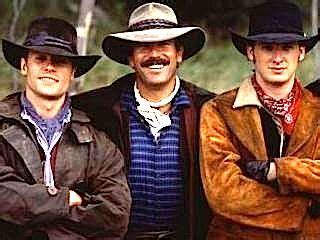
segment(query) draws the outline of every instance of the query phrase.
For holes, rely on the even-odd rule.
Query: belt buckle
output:
[[[175,236],[176,233],[177,232],[168,230],[169,231],[158,231],[142,232],[133,234],[133,238],[139,240],[137,239],[146,240],[169,240],[176,239]]]
[[[160,232],[158,236],[157,235],[157,240],[162,240],[160,239],[167,240],[165,239],[169,240],[173,238],[170,237],[173,237],[175,233],[174,231],[163,231],[165,232]]]

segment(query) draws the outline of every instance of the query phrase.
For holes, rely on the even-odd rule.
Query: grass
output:
[[[227,90],[237,87],[246,76],[250,75],[251,71],[249,63],[244,56],[237,52],[230,41],[220,42],[215,44],[211,43],[207,44],[201,52],[192,58],[185,61],[179,70],[181,77],[194,83],[204,88],[208,89],[217,93],[221,93]],[[104,56],[93,69],[87,74],[82,86],[82,91],[86,91],[92,89],[110,84],[118,77],[131,71],[129,67],[116,63]],[[7,64],[4,60],[0,58],[0,98],[1,98],[12,92],[12,82],[14,69]],[[298,74],[304,84],[308,83],[314,80],[315,65],[314,54],[311,52],[299,67]],[[20,77],[20,84],[23,80]],[[15,74],[19,77],[20,74]]]

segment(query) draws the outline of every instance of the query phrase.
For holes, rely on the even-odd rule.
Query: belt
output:
[[[128,240],[136,240],[134,239],[141,240],[174,240],[178,239],[177,236],[177,232],[175,231],[151,231],[149,232],[130,232],[127,234],[125,239]]]

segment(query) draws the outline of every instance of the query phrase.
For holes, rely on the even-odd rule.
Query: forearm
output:
[[[128,189],[117,186],[115,189],[109,189],[110,191],[104,193],[92,194],[86,194],[85,204],[80,206],[71,207],[70,215],[63,220],[69,222],[68,226],[72,226],[76,232],[78,232],[87,237],[97,237],[118,236],[120,237],[124,235],[127,229],[131,199],[130,198],[130,194]]]
[[[99,135],[97,141],[103,143],[98,145],[91,154],[94,161],[90,161],[89,168],[88,177],[86,181],[87,186],[85,191],[80,190],[83,200],[83,205],[71,208],[70,216],[66,220],[73,222],[74,226],[78,226],[76,231],[81,231],[82,234],[89,237],[117,237],[121,238],[125,234],[128,225],[131,202],[131,198],[129,189],[124,171],[124,160],[119,150],[103,135]]]
[[[30,224],[47,223],[66,216],[69,214],[68,197],[68,189],[64,188],[59,189],[58,193],[53,196],[48,194],[47,188],[41,184],[35,184],[31,185],[23,182],[9,181],[4,182],[0,182],[0,201],[1,205],[0,210],[0,218],[5,221],[20,225]]]
[[[309,158],[287,157],[284,157],[275,159],[277,168],[277,178],[279,189],[282,194],[294,193],[295,192],[301,192],[311,194],[320,194],[320,160],[308,159]]]

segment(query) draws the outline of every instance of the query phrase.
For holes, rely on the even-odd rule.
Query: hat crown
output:
[[[27,36],[25,40],[23,45],[30,47],[34,46],[43,47],[53,47],[73,54],[78,55],[77,50],[77,33],[75,28],[70,24],[64,20],[56,18],[50,17],[40,17],[31,22],[29,26]]]
[[[144,22],[151,20],[158,20],[166,22],[170,22],[173,24],[177,25],[178,23],[177,18],[173,10],[173,9],[166,5],[158,3],[152,2],[151,3],[147,3],[140,6],[134,10],[130,16],[128,26],[130,29],[133,26],[138,24]]]
[[[249,29],[248,36],[252,36],[260,34],[271,33],[295,33],[300,35],[304,35],[303,28],[303,18],[302,13],[298,7],[298,6],[292,3],[284,1],[269,1],[265,3],[251,9],[249,19]]]

